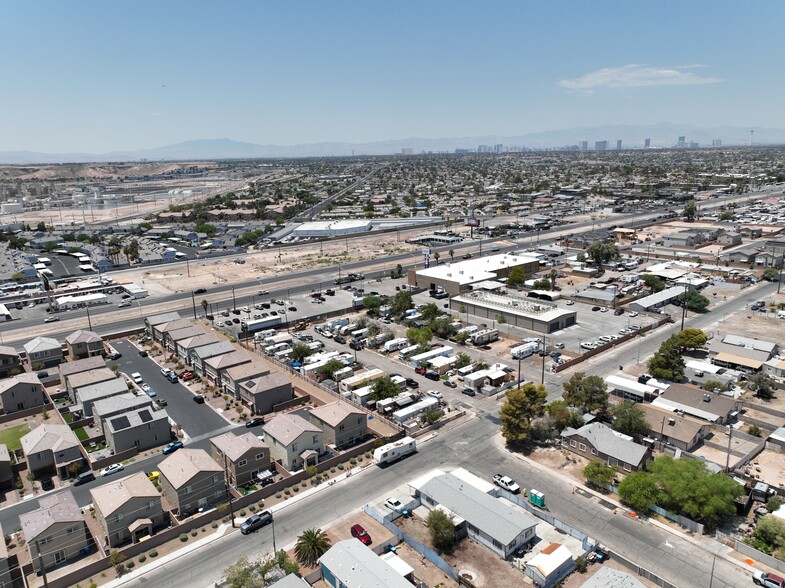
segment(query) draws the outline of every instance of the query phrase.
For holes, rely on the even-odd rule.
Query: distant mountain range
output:
[[[480,145],[530,148],[535,149],[559,148],[587,141],[592,150],[596,141],[608,140],[608,149],[615,149],[617,140],[621,139],[623,148],[642,148],[646,138],[651,139],[651,147],[673,147],[682,135],[688,143],[695,142],[703,146],[710,146],[715,139],[721,140],[723,146],[749,144],[750,130],[754,131],[754,145],[785,144],[785,130],[773,128],[727,126],[710,128],[670,123],[660,123],[655,125],[621,125],[577,128],[509,136],[496,135],[434,139],[412,138],[364,143],[329,142],[292,145],[266,145],[222,139],[193,140],[151,149],[94,154],[86,153],[42,153],[27,151],[0,151],[0,164],[40,164],[137,161],[241,159],[400,154],[402,149],[412,149],[415,154],[425,151],[452,152],[456,149],[476,149]]]

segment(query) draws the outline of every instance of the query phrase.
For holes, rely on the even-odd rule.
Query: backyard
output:
[[[30,427],[25,423],[19,425],[2,428],[0,430],[0,444],[6,445],[9,451],[13,451],[21,449],[21,445],[20,438],[30,432]]]

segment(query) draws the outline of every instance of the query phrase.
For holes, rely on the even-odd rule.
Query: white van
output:
[[[781,319],[785,319],[785,310],[778,310],[777,315],[777,317]]]
[[[140,384],[144,381],[140,373],[136,372],[131,374],[131,378],[136,384]]]

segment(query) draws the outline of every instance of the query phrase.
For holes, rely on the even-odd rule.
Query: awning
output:
[[[750,359],[724,352],[720,352],[715,356],[714,361],[723,363],[739,365],[757,370],[761,368],[763,364],[761,360]]]
[[[256,474],[256,478],[261,482],[262,482],[275,476],[275,473],[269,470],[263,470],[265,471],[261,471]]]
[[[132,533],[141,528],[152,526],[152,521],[148,518],[141,518],[143,519],[138,519],[129,525],[128,530]]]

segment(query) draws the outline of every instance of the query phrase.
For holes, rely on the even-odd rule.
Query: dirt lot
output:
[[[754,476],[760,476],[760,479],[773,486],[777,487],[782,491],[785,487],[785,454],[768,449],[764,449],[750,464],[750,474]]]
[[[585,459],[559,447],[550,447],[546,448],[538,447],[527,457],[541,464],[547,465],[550,469],[558,471],[582,483],[586,482],[582,472],[589,461]]]

